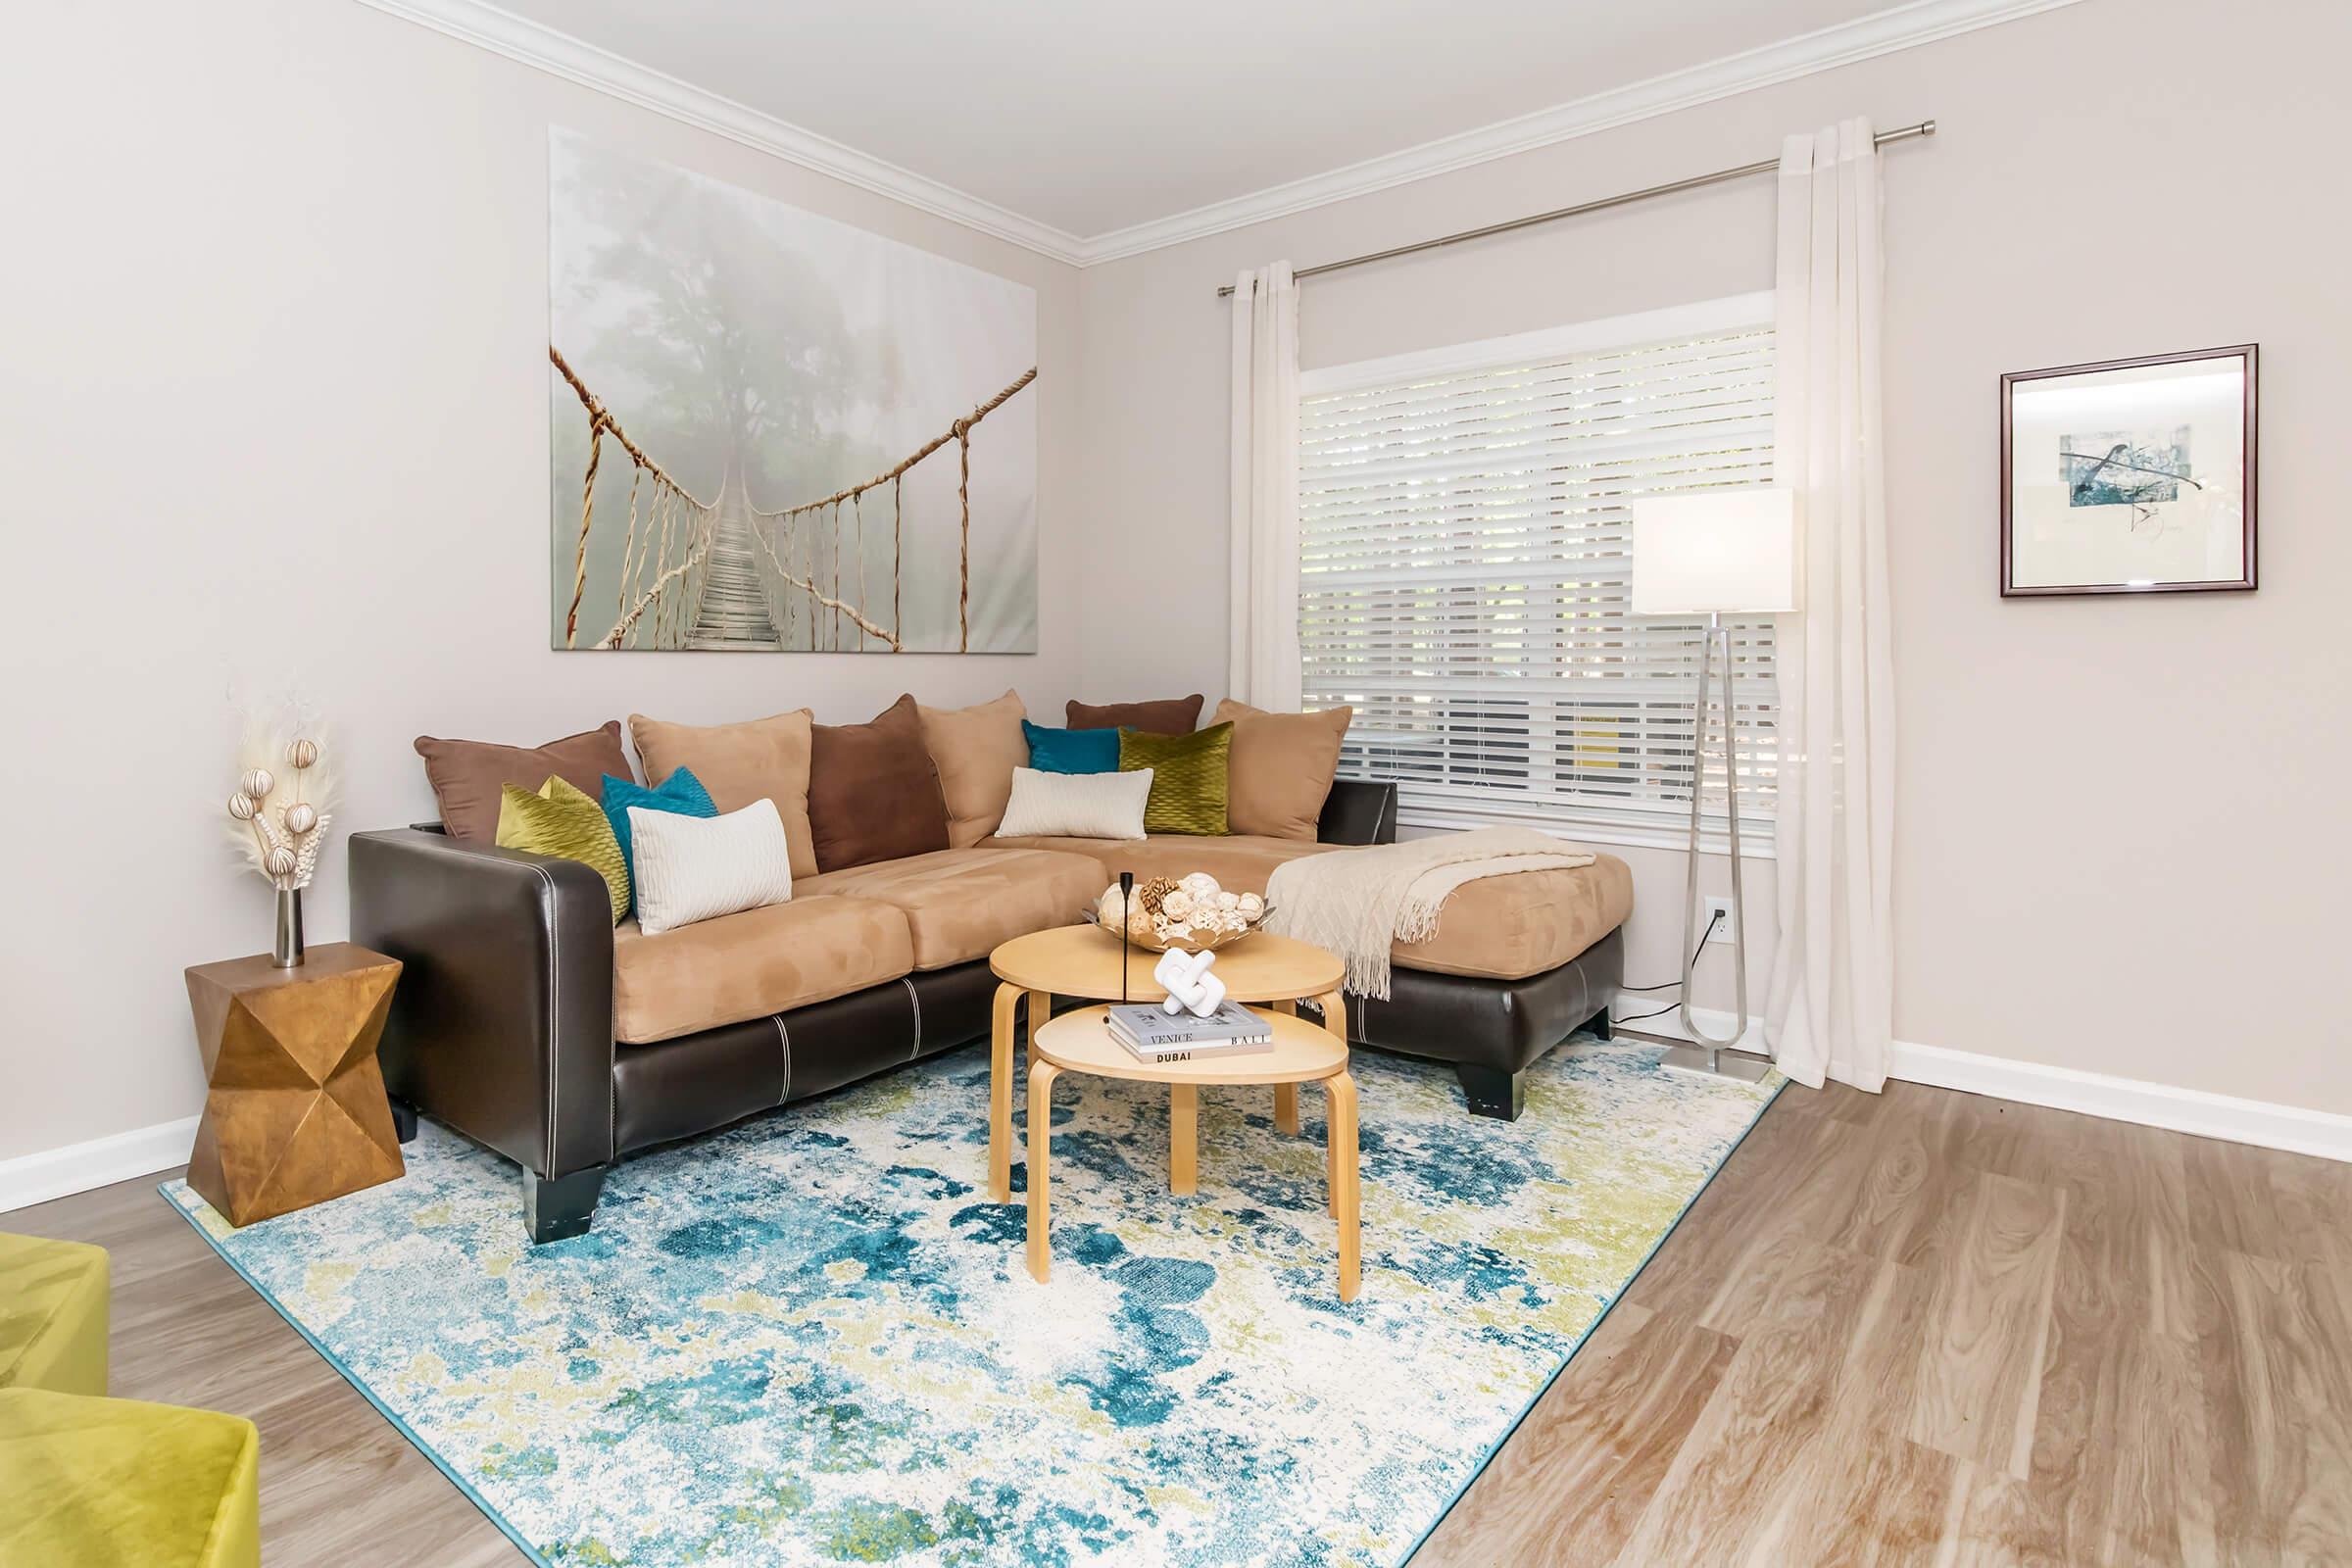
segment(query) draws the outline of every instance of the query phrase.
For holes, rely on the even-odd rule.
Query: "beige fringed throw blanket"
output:
[[[1490,828],[1297,858],[1274,869],[1265,898],[1271,909],[1264,929],[1329,949],[1344,957],[1348,991],[1385,1001],[1391,994],[1391,943],[1424,941],[1436,934],[1444,902],[1465,882],[1489,876],[1591,865],[1596,857],[1552,836],[1529,829]]]

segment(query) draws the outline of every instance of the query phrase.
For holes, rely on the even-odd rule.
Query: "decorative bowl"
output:
[[[1138,880],[1130,899],[1123,900],[1117,883],[1113,883],[1081,914],[1084,919],[1122,936],[1132,946],[1157,954],[1173,950],[1194,954],[1221,950],[1259,928],[1271,910],[1258,894],[1227,895],[1210,876],[1197,872],[1182,879],[1156,877]],[[1121,930],[1122,904],[1131,906]],[[1203,911],[1199,919],[1191,916],[1195,907]]]

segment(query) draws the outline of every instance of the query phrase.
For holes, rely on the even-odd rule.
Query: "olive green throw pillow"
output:
[[[606,812],[597,800],[560,776],[550,776],[536,794],[513,784],[503,785],[494,844],[502,847],[582,861],[598,871],[608,883],[613,923],[618,924],[630,906],[630,885],[626,861]]]
[[[1119,766],[1122,771],[1150,768],[1153,774],[1143,822],[1147,833],[1224,835],[1227,831],[1229,755],[1234,724],[1230,721],[1189,734],[1161,735],[1122,727],[1119,732]]]

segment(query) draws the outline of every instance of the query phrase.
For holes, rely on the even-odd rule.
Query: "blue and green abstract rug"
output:
[[[1054,1107],[1054,1278],[1038,1286],[1024,1270],[1025,1210],[985,1194],[987,1053],[963,1050],[614,1170],[588,1236],[539,1249],[526,1245],[514,1168],[427,1123],[398,1182],[235,1232],[180,1182],[164,1191],[232,1265],[526,1549],[546,1564],[1268,1565],[1400,1564],[1489,1459],[1778,1090],[1665,1071],[1656,1048],[1577,1041],[1533,1068],[1518,1123],[1471,1119],[1447,1068],[1360,1052],[1364,1274],[1355,1303],[1336,1298],[1336,1227],[1324,1210],[1320,1095],[1302,1093],[1303,1137],[1277,1134],[1266,1089],[1202,1092],[1198,1197],[1168,1195],[1165,1091],[1067,1075]]]

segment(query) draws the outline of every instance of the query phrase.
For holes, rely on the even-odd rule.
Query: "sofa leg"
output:
[[[1457,1062],[1456,1069],[1472,1115],[1516,1121],[1524,1109],[1525,1072],[1508,1072],[1485,1066]]]
[[[404,1145],[414,1142],[417,1135],[417,1113],[415,1107],[396,1098],[389,1098],[389,1107],[398,1142]]]
[[[526,1228],[533,1245],[543,1245],[579,1236],[588,1232],[606,1175],[606,1167],[596,1166],[559,1178],[547,1178],[525,1168],[522,1173]]]
[[[1583,1030],[1604,1043],[1613,1040],[1613,1030],[1608,1011],[1605,1007],[1596,1013],[1582,1026]]]

